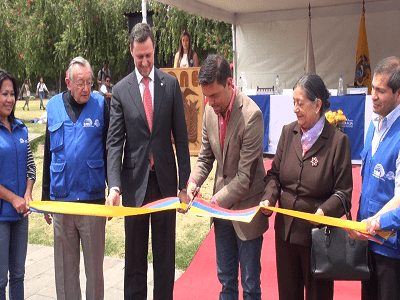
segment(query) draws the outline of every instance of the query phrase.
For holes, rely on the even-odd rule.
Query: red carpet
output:
[[[221,287],[217,277],[216,264],[214,230],[212,228],[195,255],[190,265],[181,277],[175,282],[174,297],[175,300],[199,300],[218,299],[219,294]],[[276,273],[275,251],[274,230],[274,216],[270,218],[270,229],[265,233],[261,258],[262,265],[261,280],[262,299],[278,299],[278,293]],[[334,300],[356,300],[361,299],[361,287],[360,282],[346,282],[336,281],[334,289]],[[357,211],[361,185],[360,166],[353,166],[353,182],[352,211],[353,219],[355,219]],[[270,168],[271,160],[265,162],[266,171]],[[243,299],[240,286],[239,299]]]

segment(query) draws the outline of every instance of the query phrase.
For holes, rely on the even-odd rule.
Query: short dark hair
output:
[[[225,58],[218,54],[211,54],[203,61],[198,77],[198,81],[201,85],[205,85],[213,83],[216,79],[217,82],[225,87],[227,79],[232,77],[230,66],[228,62],[227,62]]]
[[[378,63],[374,70],[374,75],[377,74],[389,74],[388,87],[392,89],[393,94],[397,92],[397,91],[400,87],[400,59],[394,56],[390,56],[392,57],[385,58],[379,62]]]
[[[316,103],[319,98],[322,103],[320,111],[320,116],[322,116],[330,106],[330,103],[328,99],[330,96],[329,92],[321,77],[314,73],[306,73],[297,81],[293,88],[293,90],[300,86],[303,88],[306,97],[313,102]]]
[[[15,98],[15,101],[13,109],[8,117],[8,121],[11,123],[13,123],[15,116],[14,112],[17,99],[18,91],[18,84],[16,78],[12,76],[9,72],[3,69],[0,69],[0,88],[5,80],[7,79],[11,80],[13,86]]]
[[[132,29],[130,35],[130,43],[132,50],[134,47],[134,43],[135,41],[141,43],[145,42],[150,36],[152,43],[154,49],[155,43],[154,35],[153,31],[150,26],[146,23],[137,23]]]

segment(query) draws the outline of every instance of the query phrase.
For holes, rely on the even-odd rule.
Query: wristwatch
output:
[[[187,189],[185,188],[181,189],[180,188],[179,192],[184,191],[182,192],[187,192]]]

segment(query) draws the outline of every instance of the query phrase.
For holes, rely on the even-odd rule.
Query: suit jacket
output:
[[[213,192],[218,204],[222,207],[235,210],[244,209],[259,205],[265,185],[264,181],[265,171],[263,163],[263,143],[264,129],[262,112],[252,100],[241,92],[237,91],[227,128],[223,152],[220,145],[218,118],[211,107],[207,105],[203,116],[202,137],[202,143],[198,159],[191,173],[191,177],[201,186],[209,174],[213,166],[213,161],[217,162]],[[232,223],[239,238],[243,240],[251,240],[263,234],[268,228],[268,218],[259,212],[251,223],[235,222]]]
[[[174,137],[179,173],[179,189],[185,189],[190,172],[190,160],[187,131],[181,92],[179,84],[176,78],[155,68],[154,73],[154,98],[152,131],[150,131],[147,121],[135,71],[130,73],[113,87],[113,93],[110,108],[110,122],[107,142],[108,182],[109,187],[117,186],[122,188],[123,206],[142,207],[146,191],[149,173],[151,152],[153,154],[154,164],[158,182],[163,197],[176,196],[178,185],[176,164],[174,151],[171,139],[171,131]]]
[[[321,208],[326,216],[337,217],[344,215],[343,205],[338,197],[332,195],[336,191],[343,191],[351,199],[353,186],[352,177],[351,150],[348,137],[326,121],[321,135],[303,157],[301,142],[302,132],[297,121],[283,127],[274,160],[266,178],[267,185],[263,199],[269,199],[273,206],[279,200],[279,207],[310,213],[315,213],[317,209]],[[275,229],[278,235],[284,240],[296,244],[307,246],[311,246],[311,230],[314,226],[310,222],[276,213],[275,222]]]

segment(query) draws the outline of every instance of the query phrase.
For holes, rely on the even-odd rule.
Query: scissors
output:
[[[197,195],[200,189],[200,187],[196,187],[192,198],[187,206],[186,210],[185,208],[185,213],[187,213],[191,207],[195,198]]]

